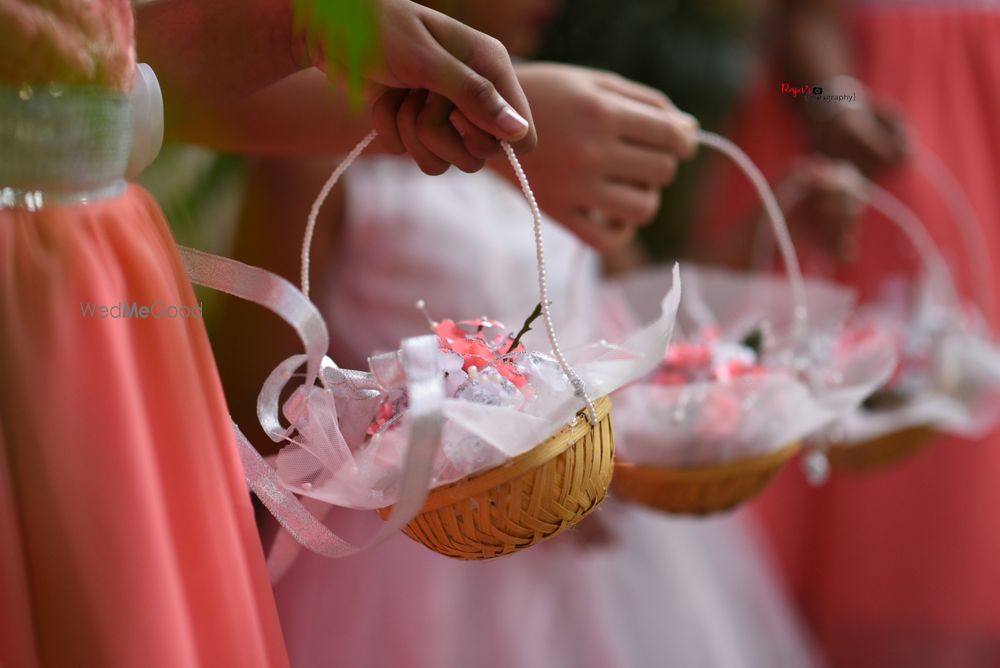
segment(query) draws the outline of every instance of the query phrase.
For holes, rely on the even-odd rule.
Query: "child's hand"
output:
[[[556,64],[518,65],[518,76],[530,100],[543,142],[538,149],[521,159],[542,209],[592,246],[604,251],[622,246],[633,237],[637,228],[650,222],[660,206],[660,190],[674,179],[678,161],[692,156],[696,148],[697,120],[677,110],[662,93],[607,72]],[[472,152],[482,155],[491,149],[490,139],[472,129],[458,113],[451,117]]]
[[[472,155],[448,119],[450,113],[457,108],[476,128],[490,136],[511,142],[522,152],[532,149],[537,141],[529,107],[506,50],[500,42],[440,13],[406,0],[376,0],[381,24],[381,64],[363,74],[371,85],[367,95],[373,100],[373,120],[385,148],[392,153],[410,153],[424,172],[438,175],[453,164],[466,171],[475,171],[483,166],[486,155]],[[324,60],[320,54],[309,54],[312,63],[321,64]],[[498,143],[490,154],[500,152]]]
[[[811,124],[817,150],[831,157],[849,161],[870,177],[876,176],[901,164],[909,153],[907,141],[901,117],[886,106],[877,103],[857,108],[847,109]]]
[[[485,160],[468,152],[447,116],[457,106],[479,131],[513,142],[522,152],[531,149],[537,141],[528,105],[505,49],[498,41],[435,11],[406,0],[364,0],[371,3],[380,26],[378,64],[362,71],[373,106],[373,121],[385,146],[394,153],[409,151],[425,171],[439,173],[452,163],[470,172],[482,167]],[[230,126],[235,110],[250,97],[308,67],[326,65],[322,44],[311,50],[305,31],[295,32],[291,0],[160,0],[138,4],[136,9],[138,41],[142,58],[155,68],[167,102],[167,128],[173,138],[211,142],[215,135],[233,135]],[[315,109],[298,110],[292,107],[289,122],[309,125],[302,116],[316,117]],[[341,123],[333,124],[304,130],[328,137],[341,131]],[[357,136],[356,127],[347,127],[342,134],[351,139]],[[343,69],[347,69],[334,48],[330,53]],[[241,143],[230,138],[229,146]]]
[[[832,160],[820,154],[800,161],[786,182],[779,188],[796,194],[796,201],[788,211],[788,222],[793,234],[803,243],[827,252],[842,261],[852,261],[856,255],[855,232],[863,207],[860,173],[850,162]]]

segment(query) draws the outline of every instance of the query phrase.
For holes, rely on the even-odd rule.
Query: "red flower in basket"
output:
[[[525,352],[524,346],[519,343],[511,349],[516,340],[505,334],[499,334],[487,340],[486,330],[504,330],[504,326],[499,322],[483,318],[474,320],[456,322],[446,319],[437,324],[434,329],[439,338],[442,350],[451,351],[460,354],[464,360],[463,370],[467,372],[474,366],[479,371],[491,366],[520,389],[528,380],[517,372],[512,361],[507,355],[514,352]]]
[[[394,414],[392,403],[387,399],[380,405],[375,419],[369,426],[366,432],[368,436],[372,436],[379,432],[387,422],[393,418]]]
[[[509,336],[500,322],[484,318],[456,322],[448,319],[430,324],[438,338],[441,351],[444,357],[440,363],[447,379],[449,375],[452,396],[488,403],[507,402],[520,393],[521,401],[534,397],[534,391],[528,385],[528,378],[518,370],[512,354],[527,352],[519,340],[530,328],[530,323],[541,314],[540,304],[515,338]],[[405,407],[405,396],[399,401],[386,400],[379,408],[367,431],[370,437],[392,426],[395,415]]]
[[[766,373],[766,369],[758,364],[758,353],[750,346],[740,343],[722,341],[719,331],[715,328],[704,328],[696,342],[677,342],[669,346],[660,367],[652,374],[651,381],[655,384],[673,386],[699,382],[727,382],[739,377]]]
[[[713,356],[711,348],[707,344],[679,342],[669,346],[664,359],[664,365],[678,369],[702,369],[711,366]]]

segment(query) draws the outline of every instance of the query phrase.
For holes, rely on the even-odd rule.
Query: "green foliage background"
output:
[[[292,0],[297,28],[306,30],[309,43],[313,47],[320,43],[326,47],[324,52],[328,74],[332,79],[342,75],[346,80],[352,103],[357,109],[361,106],[363,73],[377,64],[380,38],[379,26],[373,3],[369,0]]]

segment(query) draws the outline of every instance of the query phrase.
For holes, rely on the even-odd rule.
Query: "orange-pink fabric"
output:
[[[790,467],[757,505],[787,575],[836,666],[936,665],[1000,666],[1000,525],[995,512],[1000,505],[1000,434],[973,444],[944,439],[931,450],[890,472],[860,477],[837,476],[821,490],[808,489],[798,467]],[[1000,267],[1000,121],[1000,7],[983,2],[978,8],[872,7],[856,12],[852,37],[857,50],[858,75],[875,95],[894,103],[928,146],[956,173],[978,214],[994,264]],[[780,94],[780,78],[772,75],[753,92],[732,134],[775,182],[790,168],[792,158],[806,150],[805,134],[787,99]],[[909,166],[886,178],[882,183],[918,213],[952,264],[967,295],[976,283],[957,231],[943,203],[919,172]],[[863,220],[860,262],[837,272],[839,276],[869,293],[890,273],[912,270],[915,258],[895,229],[876,215]],[[716,198],[707,235],[721,233],[727,221],[740,220],[750,210],[752,195],[736,175],[722,174],[712,192],[727,192],[727,198]],[[819,267],[825,263],[814,257],[806,266]]]
[[[80,206],[0,210],[0,506],[0,665],[150,667],[287,666],[287,660],[246,488],[203,320],[174,318],[125,319],[85,317],[80,307],[136,302],[168,316],[170,307],[197,303],[163,217],[149,195],[133,185],[120,197]]]

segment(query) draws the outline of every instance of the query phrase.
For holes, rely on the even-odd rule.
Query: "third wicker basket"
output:
[[[698,468],[669,469],[620,462],[616,463],[613,493],[617,498],[642,504],[658,510],[679,514],[704,515],[729,510],[753,498],[763,490],[781,468],[800,448],[800,443],[794,443],[767,455],[721,465]]]
[[[833,470],[844,472],[863,472],[874,471],[894,465],[913,456],[932,443],[936,432],[928,427],[916,427],[893,433],[875,439],[853,445],[833,445],[825,452]]]

